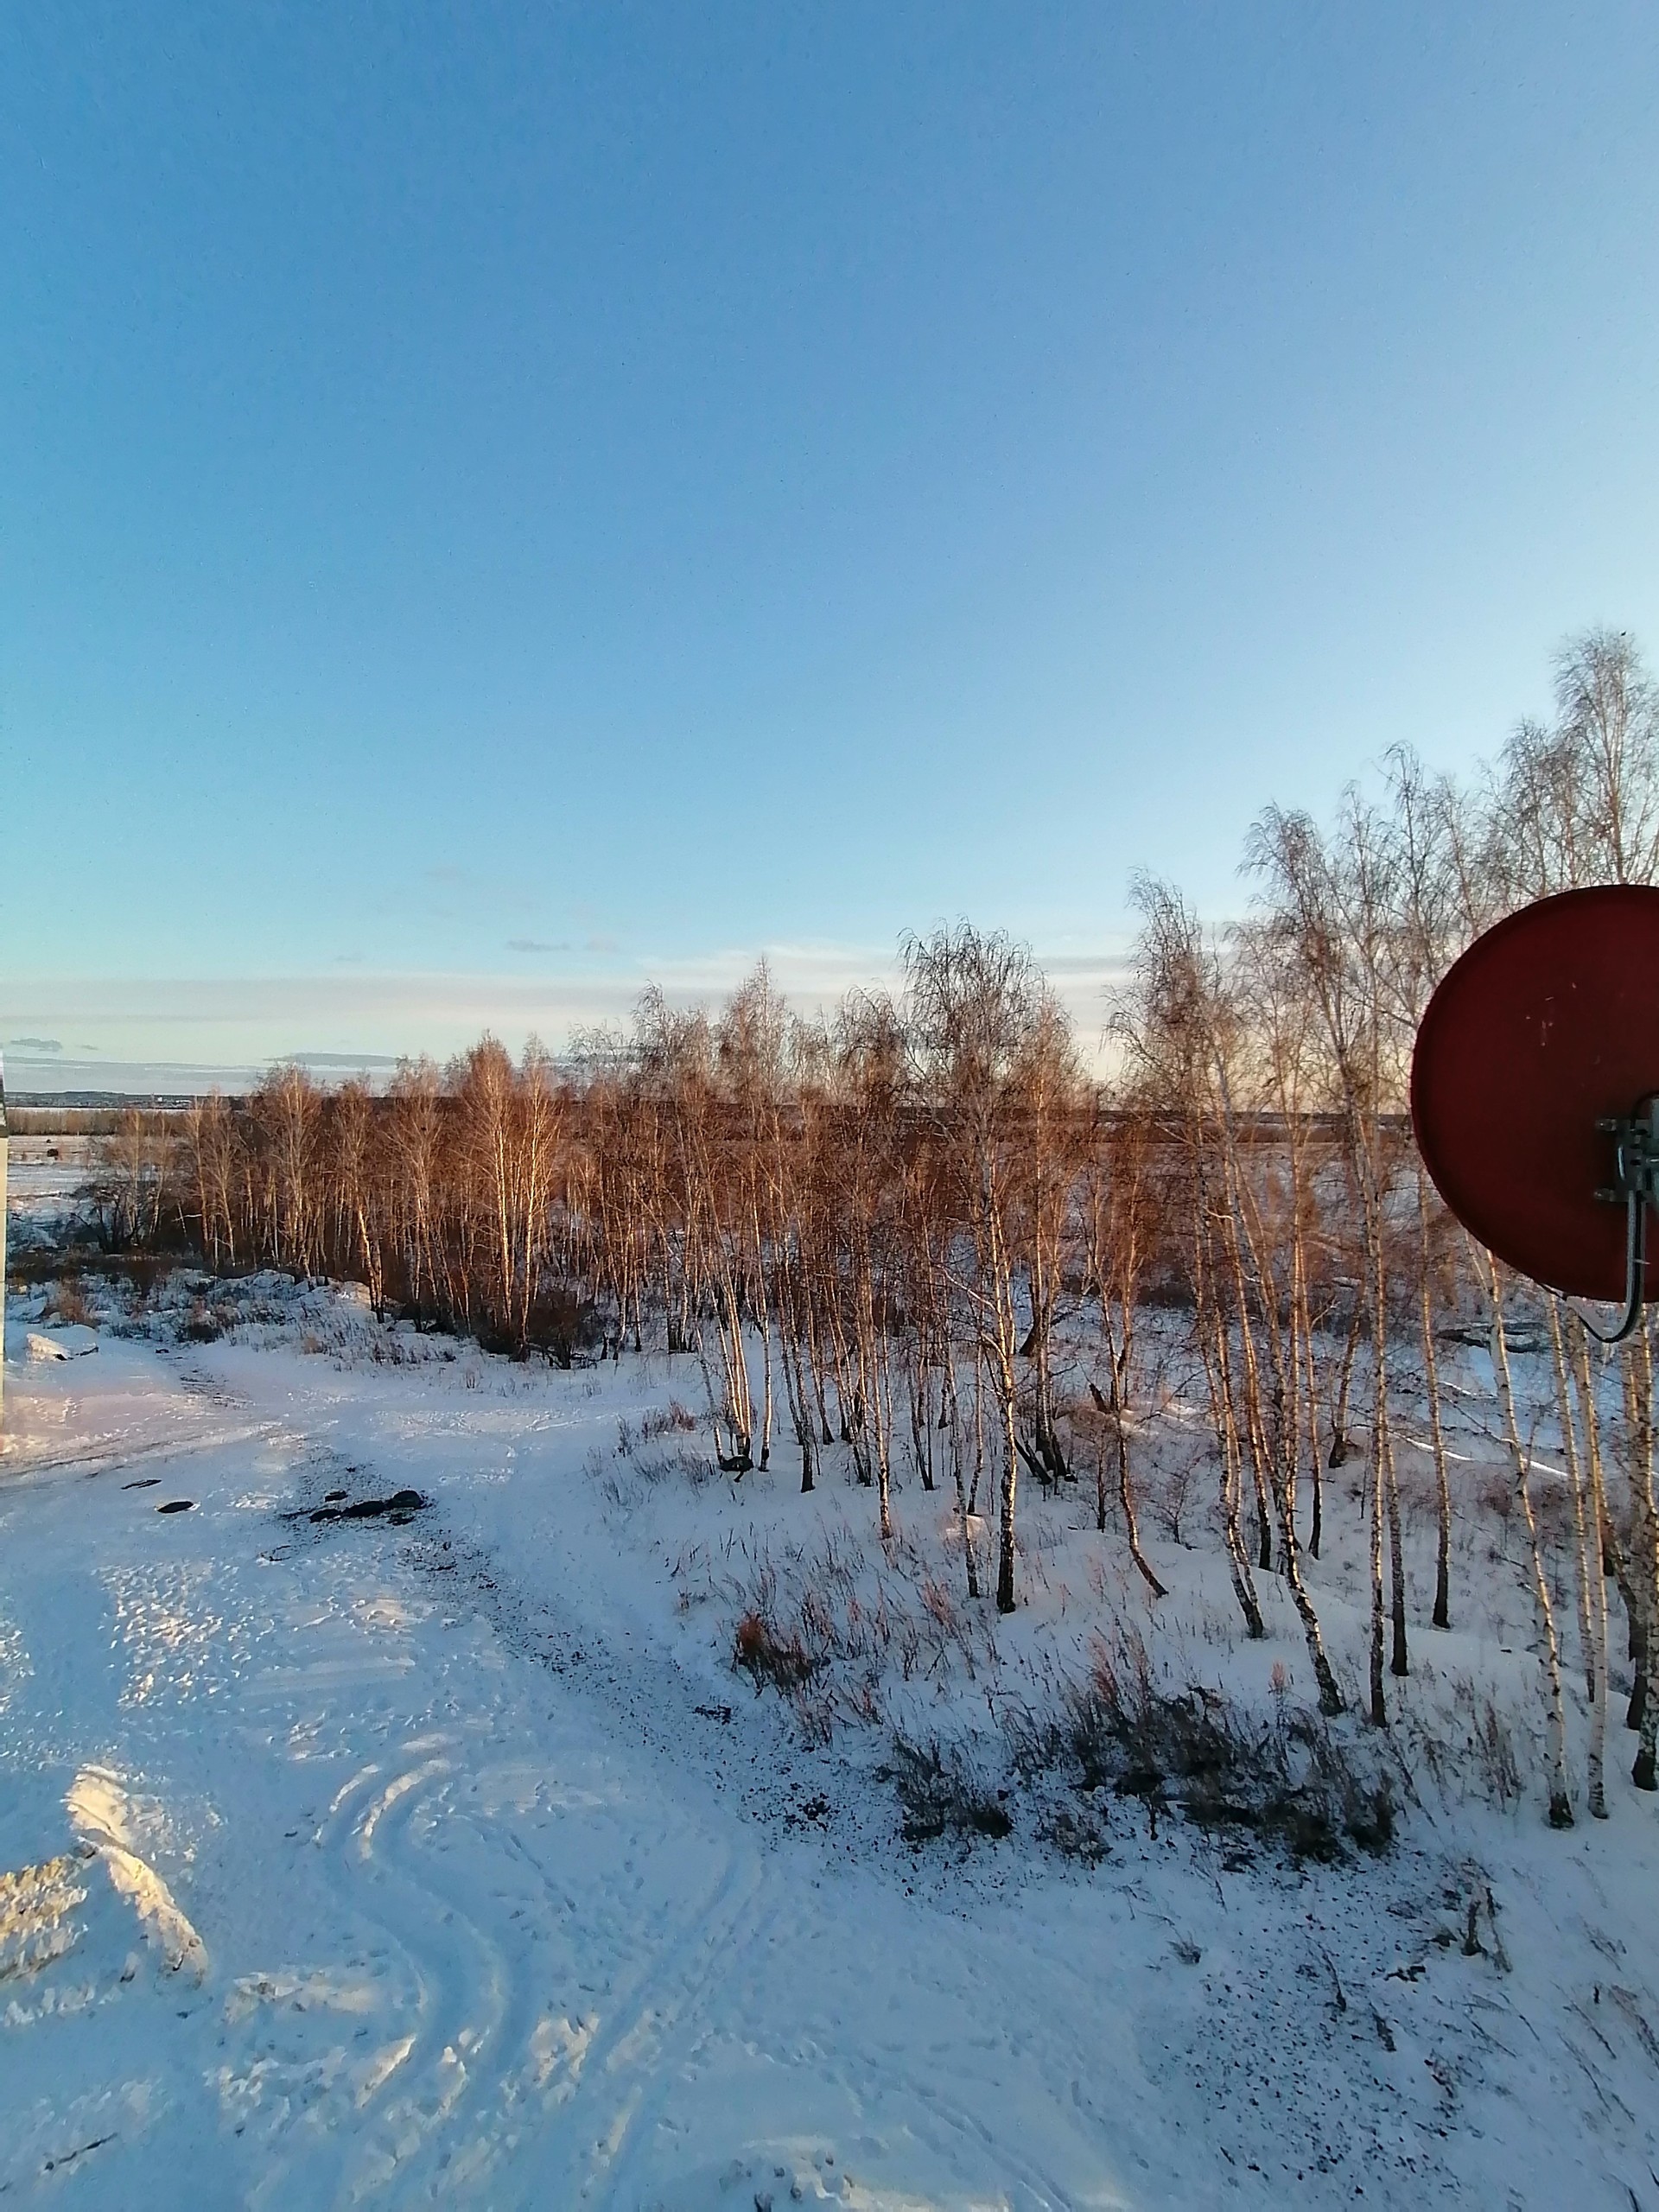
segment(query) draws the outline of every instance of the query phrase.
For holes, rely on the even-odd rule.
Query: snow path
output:
[[[457,1378],[343,1376],[326,1361],[226,1344],[171,1359],[105,1336],[95,1358],[13,1376],[18,1446],[0,1489],[0,1872],[41,1869],[27,1897],[56,1898],[68,1946],[27,1974],[0,1968],[0,2191],[112,2205],[586,2204],[691,2212],[827,2199],[893,2212],[1345,2202],[1647,2203],[1573,2132],[1586,2093],[1553,2041],[1529,2075],[1528,1998],[1478,1962],[1437,1959],[1424,1980],[1382,1980],[1398,1948],[1378,1889],[1334,1873],[1315,1891],[1263,1875],[1194,1885],[1189,1859],[1088,1878],[877,1845],[875,1810],[849,1802],[822,1829],[812,1806],[835,1764],[793,1747],[780,1710],[663,1631],[650,1560],[622,1563],[582,1455],[612,1437],[638,1382],[565,1377],[495,1398]],[[89,1858],[73,1885],[54,1863],[78,1846],[119,1851],[202,1947],[201,1979]],[[378,1496],[410,1483],[435,1500],[410,1527],[309,1522],[327,1491]],[[1450,2090],[1433,2069],[1452,2006],[1478,2006],[1494,2056]],[[1636,2025],[1610,2001],[1598,2019],[1629,2103],[1656,2082]],[[1417,1910],[1427,1874],[1407,1857],[1388,1880],[1389,1911]],[[1557,2102],[1533,2115],[1515,2086],[1544,2081]],[[1348,1987],[1335,2022],[1329,1946]]]
[[[90,1768],[123,1776],[134,1844],[167,1872],[214,1961],[207,1990],[137,1978],[95,2008],[7,2038],[1,2183],[23,2185],[100,2133],[115,2139],[77,2160],[79,2195],[110,2203],[443,2202],[702,2205],[825,2195],[866,2205],[1103,2205],[1136,2202],[1039,2020],[994,2026],[1004,1946],[1029,1952],[1029,1930],[969,1943],[964,1923],[857,1869],[838,1872],[810,1838],[782,1851],[703,1778],[695,1760],[668,1767],[616,1722],[614,1680],[597,1690],[514,1649],[459,1574],[423,1572],[412,1534],[364,1524],[284,1541],[270,1519],[302,1481],[308,1502],[339,1469],[298,1431],[224,1403],[218,1433],[202,1433],[202,1390],[158,1391],[154,1355],[105,1342],[99,1380],[188,1423],[189,1451],[169,1460],[149,1437],[130,1456],[156,1488],[123,1490],[94,1405],[79,1465],[66,1438],[4,1506],[0,1602],[26,1663],[10,1671],[3,1863],[24,1865],[73,1840],[65,1803]],[[56,1968],[66,1985],[86,1977],[86,1938]],[[156,1506],[184,1495],[198,1510],[166,1516]],[[632,1685],[661,1713],[659,1681]]]

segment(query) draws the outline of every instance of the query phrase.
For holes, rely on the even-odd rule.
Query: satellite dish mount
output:
[[[1649,1094],[1628,1118],[1602,1117],[1597,1123],[1598,1135],[1614,1138],[1615,1156],[1614,1183],[1597,1189],[1596,1199],[1603,1204],[1624,1205],[1626,1211],[1626,1281],[1623,1318],[1614,1332],[1604,1332],[1586,1315],[1574,1308],[1579,1321],[1597,1341],[1611,1346],[1626,1340],[1637,1328],[1644,1306],[1648,1210],[1659,1205],[1659,1094]]]

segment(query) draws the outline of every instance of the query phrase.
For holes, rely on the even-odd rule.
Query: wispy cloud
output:
[[[71,1087],[95,1074],[103,1086],[152,1089],[206,1087],[163,1078],[161,1071],[204,1071],[227,1085],[246,1071],[295,1057],[322,1071],[383,1070],[404,1055],[448,1058],[490,1029],[515,1052],[531,1033],[560,1051],[575,1030],[626,1023],[644,987],[653,982],[676,1006],[719,1001],[766,957],[776,985],[801,1013],[825,1011],[851,988],[898,990],[903,976],[892,948],[815,941],[721,948],[691,957],[623,953],[596,936],[577,949],[555,940],[515,939],[510,949],[555,957],[530,973],[379,972],[340,969],[304,976],[174,979],[0,977],[0,1030],[24,1073],[32,1059],[36,1087]],[[1089,950],[1071,944],[1039,962],[1072,1019],[1085,1057],[1099,1053],[1109,992],[1124,973],[1121,950]],[[56,1040],[65,1031],[79,1041],[69,1054]]]
[[[389,1071],[398,1065],[400,1055],[369,1053],[340,1053],[324,1052],[308,1052],[291,1056],[315,1070],[342,1070],[349,1071]]]
[[[519,954],[556,954],[572,950],[569,941],[547,941],[529,938],[514,938],[506,941],[506,950]]]

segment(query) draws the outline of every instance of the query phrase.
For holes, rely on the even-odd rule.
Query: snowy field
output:
[[[1496,1804],[1464,1755],[1402,1782],[1393,1846],[1308,1864],[1096,1791],[1063,1833],[995,1759],[1012,1714],[1039,1713],[1109,1617],[1151,1625],[1117,1532],[1095,1533],[1090,1497],[1028,1497],[1022,1611],[1008,1624],[962,1597],[944,1494],[903,1489],[891,1557],[834,1455],[807,1499],[788,1451],[737,1484],[706,1471],[707,1436],[664,1425],[671,1398],[699,1403],[696,1366],[657,1359],[562,1374],[377,1324],[352,1295],[263,1277],[215,1293],[211,1320],[177,1279],[137,1314],[54,1331],[39,1295],[12,1308],[0,1511],[0,2195],[119,2207],[463,2203],[498,2206],[987,2208],[1336,2205],[1659,2208],[1659,1849],[1618,1738],[1610,1821],[1548,1832],[1527,1731],[1536,1690],[1516,1565],[1485,1562],[1472,1523],[1459,1569],[1470,1627],[1448,1639],[1423,1630],[1396,1736],[1408,1747],[1491,1691],[1518,1745],[1519,1789]],[[1268,1644],[1242,1645],[1213,1552],[1186,1548],[1148,1509],[1147,1544],[1172,1588],[1153,1646],[1170,1678],[1305,1696],[1306,1654],[1276,1587]],[[814,1586],[840,1592],[842,1666],[799,1698],[756,1689],[733,1662],[735,1622],[764,1599],[779,1617]],[[1008,1833],[911,1834],[893,1777],[893,1731],[964,1745]],[[1342,1597],[1337,1545],[1318,1591],[1344,1679],[1356,1681],[1364,1623]],[[362,1516],[341,1510],[406,1491],[424,1503]],[[1358,1557],[1353,1509],[1333,1487],[1332,1514]],[[82,1357],[29,1357],[29,1332]],[[24,1210],[61,1194],[42,1167]]]

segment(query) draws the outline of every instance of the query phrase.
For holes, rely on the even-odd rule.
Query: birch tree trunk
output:
[[[1592,1818],[1607,1818],[1605,1795],[1605,1754],[1609,1687],[1609,1624],[1605,1584],[1609,1570],[1605,1533],[1608,1529],[1600,1440],[1600,1424],[1592,1370],[1588,1334],[1575,1317],[1570,1325],[1574,1373],[1584,1431],[1593,1536],[1594,1592],[1590,1610],[1595,1655],[1587,1758],[1588,1800]]]
[[[1435,1595],[1432,1619],[1434,1628],[1449,1630],[1449,1568],[1451,1510],[1448,1467],[1440,1401],[1440,1389],[1433,1320],[1432,1266],[1426,1176],[1420,1159],[1416,1166],[1421,1244],[1420,1317],[1424,1361],[1425,1384],[1436,1486],[1437,1516],[1437,1556]]]
[[[1528,1536],[1531,1586],[1541,1644],[1548,1694],[1547,1755],[1549,1767],[1549,1823],[1559,1829],[1573,1825],[1566,1758],[1566,1719],[1559,1642],[1529,1485],[1529,1455],[1521,1442],[1503,1309],[1503,1293],[1496,1261],[1490,1253],[1483,1255],[1491,1309],[1491,1355],[1510,1456],[1516,1498]]]
[[[1626,1363],[1631,1377],[1636,1418],[1630,1440],[1630,1485],[1635,1512],[1630,1573],[1642,1605],[1644,1630],[1643,1695],[1632,1780],[1637,1788],[1649,1791],[1659,1787],[1659,1775],[1656,1771],[1656,1738],[1659,1737],[1659,1635],[1655,1632],[1659,1614],[1659,1517],[1654,1495],[1654,1375],[1649,1319],[1645,1318],[1633,1339]]]

